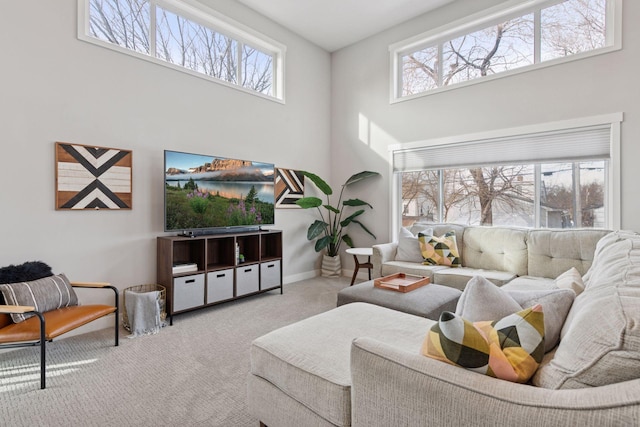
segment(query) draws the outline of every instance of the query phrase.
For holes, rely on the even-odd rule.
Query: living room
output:
[[[156,238],[163,233],[163,150],[174,150],[270,162],[281,168],[312,171],[337,186],[352,174],[362,170],[378,171],[383,177],[366,183],[366,200],[374,207],[365,220],[378,239],[354,229],[353,241],[362,248],[392,240],[399,227],[392,215],[392,191],[389,147],[399,145],[623,113],[620,129],[619,192],[616,209],[620,229],[640,230],[634,160],[639,158],[640,110],[634,83],[640,30],[633,23],[640,14],[638,2],[623,1],[620,50],[399,102],[390,102],[390,45],[506,2],[494,0],[458,0],[334,51],[324,49],[238,2],[229,0],[204,0],[200,3],[286,46],[285,101],[274,101],[78,40],[78,0],[5,2],[1,7],[5,59],[3,68],[2,129],[4,133],[2,178],[7,185],[2,193],[4,250],[1,265],[41,259],[73,280],[106,280],[122,290],[132,285],[156,282]],[[132,209],[119,211],[55,210],[54,142],[129,149],[133,153]],[[315,215],[310,211],[278,209],[274,228],[283,230],[283,282],[288,285],[317,276],[321,259],[304,236]],[[354,268],[352,258],[342,255],[343,269],[347,275]]]

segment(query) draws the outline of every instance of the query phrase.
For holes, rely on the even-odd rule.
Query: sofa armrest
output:
[[[398,244],[397,242],[393,242],[389,243],[373,245],[373,254],[372,259],[373,269],[372,274],[374,278],[382,277],[382,264],[389,261],[393,261],[396,255]]]
[[[458,426],[463,425],[486,426],[504,425],[535,426],[595,425],[604,426],[633,424],[640,416],[640,379],[601,387],[570,390],[550,390],[523,384],[517,384],[489,377],[416,354],[406,352],[371,338],[362,337],[353,341],[351,354],[352,398],[352,426],[388,426],[392,425],[415,426]]]
[[[8,305],[0,305],[0,313],[9,314],[23,314],[31,312],[35,312],[35,307],[31,306]]]

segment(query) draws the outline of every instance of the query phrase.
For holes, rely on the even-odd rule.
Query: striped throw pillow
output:
[[[450,312],[443,312],[439,320],[430,330],[423,344],[421,351],[423,355],[490,376],[514,382],[525,383],[532,377],[542,360],[544,353],[544,316],[540,304],[507,316],[496,321],[471,322]]]
[[[8,305],[34,306],[37,311],[44,312],[64,307],[78,305],[78,298],[69,281],[64,274],[60,274],[32,281],[7,284],[0,284],[0,291]],[[23,314],[11,314],[12,319],[16,324],[34,316],[33,312]]]

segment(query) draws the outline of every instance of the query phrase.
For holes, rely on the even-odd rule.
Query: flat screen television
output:
[[[256,229],[260,227],[274,224],[275,174],[275,164],[165,150],[164,155],[165,187],[164,194],[164,231],[179,231],[187,234],[192,233],[219,232],[229,229],[243,228]]]

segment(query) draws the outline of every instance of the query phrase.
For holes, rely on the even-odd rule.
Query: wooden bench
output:
[[[43,313],[36,310],[33,306],[0,305],[0,348],[24,347],[29,346],[41,346],[41,366],[40,370],[41,376],[41,390],[46,388],[46,341],[51,341],[59,336],[107,315],[115,313],[114,329],[115,337],[115,346],[119,345],[119,294],[117,288],[108,283],[96,282],[71,282],[71,287],[78,288],[111,289],[115,295],[114,306],[98,304],[71,306],[48,311]],[[10,315],[17,313],[32,313],[36,315],[18,323],[14,323]]]

